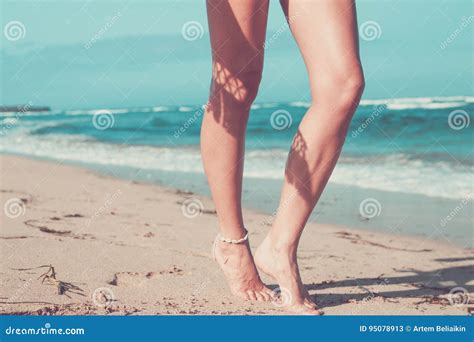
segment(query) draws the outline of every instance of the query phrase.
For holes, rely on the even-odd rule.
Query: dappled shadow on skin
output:
[[[217,122],[221,125],[233,136],[238,136],[240,133],[242,120],[248,121],[248,113],[243,114],[237,112],[241,111],[232,109],[242,107],[241,103],[247,95],[244,83],[238,78],[234,76],[235,74],[218,62],[214,62],[213,65],[211,91],[207,109],[214,119]]]
[[[209,21],[216,21],[210,24],[220,28],[211,40],[212,52],[212,78],[209,97],[207,105],[207,115],[212,115],[215,121],[224,127],[229,134],[235,137],[242,136],[242,122],[246,123],[248,119],[248,113],[254,97],[253,91],[258,88],[259,79],[247,76],[253,73],[259,73],[263,67],[263,46],[255,46],[244,34],[232,8],[228,2],[224,1],[215,1],[210,8],[211,11],[218,11],[218,16],[208,16]],[[266,6],[264,1],[261,6]],[[228,42],[232,38],[232,43]]]
[[[299,129],[298,129],[294,137],[289,153],[285,170],[285,179],[294,186],[296,190],[305,200],[310,201],[310,185],[311,177],[307,160],[306,159],[307,144]]]
[[[308,144],[306,140],[299,129],[298,129],[294,137],[289,153],[285,170],[285,180],[294,187],[297,192],[312,210],[319,200],[319,196],[324,189],[332,173],[332,170],[327,170],[329,166],[334,165],[339,157],[342,146],[328,159],[320,158],[318,162],[314,163],[307,155],[308,149]],[[320,178],[316,173],[325,174],[325,178]]]
[[[345,287],[356,287],[366,292],[361,294],[341,293],[326,293],[312,296],[314,301],[322,308],[336,306],[347,303],[349,300],[360,301],[378,297],[382,298],[390,302],[395,302],[401,298],[436,298],[441,295],[447,295],[452,288],[457,287],[463,288],[469,293],[474,293],[474,285],[468,283],[474,279],[474,266],[460,266],[456,267],[444,268],[431,271],[418,271],[413,269],[399,270],[398,272],[413,273],[405,276],[385,277],[383,275],[376,278],[358,278],[332,282],[327,282],[320,284],[313,284],[305,286],[308,291]],[[389,286],[396,285],[416,287],[416,289],[389,291],[384,291],[384,286]],[[376,287],[375,291],[366,287]],[[448,286],[444,284],[452,284]]]

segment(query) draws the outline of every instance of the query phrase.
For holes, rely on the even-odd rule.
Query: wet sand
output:
[[[103,176],[90,170],[48,162],[3,155],[1,159],[1,201],[3,209],[0,235],[1,275],[0,314],[46,314],[63,315],[86,314],[220,314],[285,314],[284,310],[271,303],[254,303],[241,301],[230,295],[225,280],[211,256],[211,245],[217,230],[216,214],[212,203],[208,198],[184,191]],[[299,256],[302,275],[309,292],[327,315],[464,315],[474,311],[473,250],[425,238],[358,230],[333,225],[309,223],[303,236]],[[252,210],[245,210],[245,217],[250,233],[251,246],[256,247],[268,230],[272,217]],[[263,276],[264,281],[272,287],[276,286],[273,281]]]

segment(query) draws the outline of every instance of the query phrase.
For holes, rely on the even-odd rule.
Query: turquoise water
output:
[[[351,124],[341,159],[330,181],[335,184],[355,186],[362,188],[418,194],[449,199],[461,199],[473,195],[472,174],[474,166],[472,116],[474,105],[472,97],[459,97],[445,98],[422,98],[379,100],[363,100]],[[155,107],[58,111],[44,112],[4,113],[0,114],[1,129],[0,152],[113,167],[127,167],[145,170],[151,174],[155,171],[203,173],[199,151],[199,137],[202,108],[198,106],[157,106]],[[253,105],[248,127],[245,177],[259,179],[281,179],[287,153],[298,124],[308,107],[308,103],[263,103]]]

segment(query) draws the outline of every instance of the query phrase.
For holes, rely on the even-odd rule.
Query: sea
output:
[[[331,194],[323,196],[318,218],[324,222],[370,229],[382,226],[393,233],[395,223],[401,220],[403,210],[409,210],[408,222],[415,222],[412,227],[404,228],[402,233],[430,235],[434,225],[443,232],[442,237],[459,244],[468,240],[472,245],[473,219],[474,131],[473,127],[474,97],[468,96],[406,98],[362,100],[351,123],[341,157],[328,184]],[[124,108],[101,108],[53,110],[39,112],[29,111],[27,105],[21,112],[0,112],[0,153],[58,161],[68,164],[80,165],[125,178],[162,184],[173,187],[208,194],[199,151],[200,126],[205,105],[201,104],[176,106],[163,104],[150,107]],[[310,104],[304,102],[254,103],[248,124],[244,175],[245,183],[244,206],[272,213],[276,208],[287,156],[291,142],[300,121]],[[368,218],[358,212],[358,203],[367,198],[379,198],[381,217],[388,212],[383,202],[391,202],[393,221],[373,223],[377,218]],[[343,191],[351,189],[353,205],[345,204],[335,211],[328,203],[344,201]],[[439,223],[454,211],[455,218],[449,220],[455,229],[446,229]],[[325,215],[324,204],[332,209]],[[429,208],[424,215],[422,206]],[[420,222],[420,216],[425,217],[425,222]],[[410,202],[410,209],[403,209]]]

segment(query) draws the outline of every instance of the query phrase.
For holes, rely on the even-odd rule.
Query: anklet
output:
[[[236,240],[234,240],[229,238],[223,237],[219,232],[218,236],[218,239],[223,242],[233,244],[240,244],[248,240],[248,232],[249,231],[245,230],[246,232],[245,236],[243,238]]]

